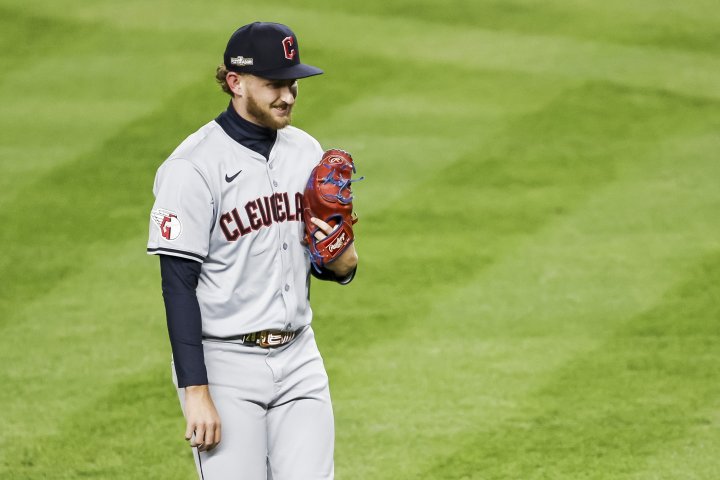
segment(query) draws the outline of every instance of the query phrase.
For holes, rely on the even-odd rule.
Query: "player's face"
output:
[[[272,80],[254,76],[247,76],[243,95],[245,109],[251,122],[276,130],[284,128],[291,123],[291,115],[298,90],[297,80]]]

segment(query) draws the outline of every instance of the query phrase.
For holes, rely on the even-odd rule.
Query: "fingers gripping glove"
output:
[[[305,239],[308,246],[313,267],[319,272],[321,268],[337,259],[354,241],[352,225],[357,222],[357,218],[353,213],[351,184],[363,178],[352,180],[352,174],[356,171],[350,153],[337,149],[330,149],[324,153],[319,163],[311,172],[304,194],[304,208],[303,213],[305,225]],[[315,217],[326,222],[333,227],[333,231],[322,240],[317,240],[315,235],[320,229],[310,221],[311,217]]]

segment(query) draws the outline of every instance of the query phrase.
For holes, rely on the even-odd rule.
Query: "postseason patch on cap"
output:
[[[241,56],[236,56],[238,57],[231,57],[230,59],[231,65],[240,66],[249,66],[254,64],[254,62],[253,58],[249,58]]]
[[[177,215],[173,212],[168,210],[158,208],[152,210],[151,215],[154,222],[158,227],[163,238],[167,240],[174,240],[178,238],[182,231],[182,225]]]

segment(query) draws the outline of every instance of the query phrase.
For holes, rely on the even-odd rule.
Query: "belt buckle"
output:
[[[258,340],[257,338],[257,343],[260,347],[267,348],[283,345],[291,340],[294,336],[294,332],[285,332],[261,331]]]

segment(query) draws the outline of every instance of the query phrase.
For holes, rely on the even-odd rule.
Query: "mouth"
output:
[[[292,109],[292,106],[287,104],[284,104],[280,105],[272,106],[273,111],[278,115],[281,116],[286,116],[290,114]]]

